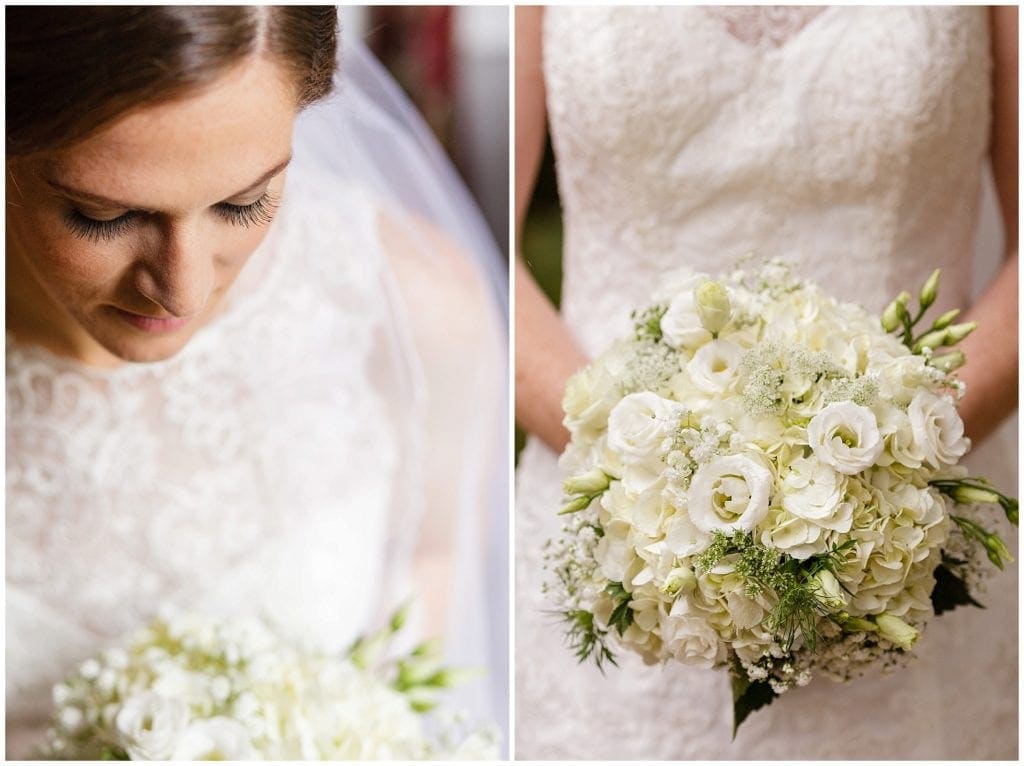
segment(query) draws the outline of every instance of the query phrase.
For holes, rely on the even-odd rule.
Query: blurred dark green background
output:
[[[554,167],[554,159],[550,140],[548,140],[529,209],[524,224],[521,253],[528,267],[541,287],[557,308],[560,304],[562,277],[561,257],[563,237],[561,216]],[[516,431],[515,455],[516,461],[525,442],[525,434],[517,426]]]

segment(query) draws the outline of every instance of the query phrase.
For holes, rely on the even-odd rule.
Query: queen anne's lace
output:
[[[383,316],[379,275],[356,232],[374,213],[369,202],[354,192],[344,203],[346,227],[314,197],[292,188],[270,235],[229,295],[230,305],[179,354],[166,362],[99,372],[7,338],[7,679],[8,755],[23,753],[28,733],[48,715],[50,688],[76,662],[145,621],[164,603],[219,615],[266,611],[307,639],[338,649],[389,606],[381,602],[394,480],[401,443],[387,398],[369,381],[372,353]]]
[[[717,274],[747,252],[790,258],[796,270],[844,298],[876,312],[906,284],[920,284],[934,266],[944,269],[943,307],[967,304],[980,175],[988,135],[990,94],[987,14],[982,8],[902,8],[836,7],[795,12],[786,22],[772,9],[554,7],[545,10],[544,66],[566,232],[563,312],[585,349],[594,354],[630,331],[629,310],[654,293],[661,274],[683,263]],[[517,756],[523,758],[1016,758],[1016,571],[1009,572],[984,600],[989,609],[953,612],[931,627],[911,668],[887,678],[864,679],[841,689],[827,682],[792,690],[745,723],[736,742],[731,742],[731,697],[719,673],[681,667],[647,668],[636,657],[622,656],[619,668],[577,667],[562,645],[560,628],[542,594],[544,540],[558,536],[561,476],[550,453],[534,441],[521,456],[517,500]],[[1013,494],[1015,454],[1010,442],[992,439],[966,460]],[[971,726],[962,726],[963,710],[971,710]]]

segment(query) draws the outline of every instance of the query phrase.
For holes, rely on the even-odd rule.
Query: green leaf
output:
[[[620,603],[612,613],[610,617],[610,623],[618,632],[621,637],[633,622],[633,613],[629,606],[629,601],[627,600]]]
[[[986,608],[971,596],[963,580],[959,577],[944,563],[938,566],[934,573],[936,584],[931,596],[934,612],[938,615],[952,610],[958,606],[972,605],[981,608]]]
[[[611,582],[606,586],[605,591],[612,599],[619,601],[609,618],[609,625],[615,628],[621,637],[634,621],[633,613],[629,606],[631,596],[625,589],[621,582]]]
[[[613,599],[618,600],[629,597],[629,593],[625,589],[621,582],[609,582],[605,589],[606,594],[608,595]]]
[[[733,740],[735,738],[740,726],[751,713],[772,703],[774,699],[778,696],[767,681],[750,681],[743,670],[739,669],[731,673],[734,708]]]

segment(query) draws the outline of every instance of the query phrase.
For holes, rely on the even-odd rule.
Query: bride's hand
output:
[[[959,407],[969,436],[976,442],[986,438],[1017,405],[1018,365],[1018,134],[1017,9],[1011,6],[992,8],[993,112],[990,158],[1004,225],[1007,259],[999,273],[967,315],[966,319],[977,321],[980,328],[960,345],[968,360],[959,375],[967,385],[966,394]]]
[[[516,347],[515,351],[516,417],[520,426],[538,437],[559,453],[569,441],[569,434],[562,425],[561,401],[567,377],[587,363],[587,358],[571,335],[555,309],[540,289],[522,260],[517,258],[515,284]],[[522,228],[543,152],[545,136],[545,97],[541,58],[541,24],[543,8],[538,7],[517,7],[516,12],[516,143],[515,192],[517,237],[516,250],[521,253]]]

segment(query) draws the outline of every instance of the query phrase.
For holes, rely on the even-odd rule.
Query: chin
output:
[[[150,363],[168,360],[178,354],[187,344],[193,333],[175,333],[162,337],[137,337],[97,338],[101,345],[110,353],[125,362],[138,363]]]

